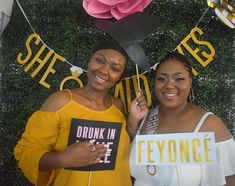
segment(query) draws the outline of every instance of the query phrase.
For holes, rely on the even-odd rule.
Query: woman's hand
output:
[[[93,144],[87,141],[85,142],[78,142],[74,143],[68,147],[65,151],[61,152],[61,159],[63,167],[82,167],[95,164],[101,163],[101,162],[100,158],[104,157],[107,150],[107,148],[102,144],[93,145]]]
[[[86,142],[78,142],[74,143],[67,147],[64,151],[60,152],[48,152],[43,155],[40,160],[39,165],[39,171],[45,171],[53,169],[71,167],[82,167],[96,164],[101,163],[103,162],[99,159],[103,157],[104,157],[106,153],[108,153],[107,149],[104,144],[99,144],[95,145],[94,146],[92,142],[84,141]]]
[[[132,132],[136,132],[138,129],[139,122],[141,121],[148,111],[148,107],[146,98],[145,97],[142,92],[143,91],[139,91],[138,93],[137,91],[137,96],[131,103],[129,111],[128,122],[128,127]]]
[[[145,115],[148,111],[148,106],[147,101],[145,96],[144,96],[142,91],[138,91],[137,93],[137,97],[133,100],[130,106],[130,110],[129,114],[134,116],[134,118],[140,121]]]

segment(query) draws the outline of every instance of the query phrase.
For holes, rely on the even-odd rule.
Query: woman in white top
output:
[[[220,118],[214,115],[210,112],[206,112],[203,108],[192,103],[193,96],[192,85],[192,72],[191,67],[187,59],[183,55],[173,52],[166,55],[164,59],[160,61],[155,73],[155,93],[160,104],[158,108],[151,109],[147,117],[142,123],[140,128],[129,121],[129,126],[131,131],[136,131],[137,135],[148,134],[178,133],[199,132],[214,132],[215,134],[217,159],[217,164],[211,165],[180,165],[176,166],[172,165],[159,165],[154,166],[136,165],[135,160],[136,160],[135,153],[136,148],[135,137],[132,143],[130,158],[130,167],[132,176],[135,178],[135,186],[190,186],[219,186],[224,185],[231,186],[235,186],[235,143],[233,138]],[[147,128],[150,121],[155,123],[155,128]]]

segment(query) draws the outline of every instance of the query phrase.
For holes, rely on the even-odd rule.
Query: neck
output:
[[[105,104],[107,101],[107,95],[108,97],[107,91],[101,91],[95,90],[91,87],[88,85],[87,85],[84,87],[87,94],[87,98],[91,101],[94,102],[101,103]]]

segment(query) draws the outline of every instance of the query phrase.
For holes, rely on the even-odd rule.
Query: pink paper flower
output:
[[[117,20],[122,18],[126,16],[135,12],[140,11],[142,12],[151,2],[153,0],[83,0],[83,7],[89,15],[90,15],[97,18],[111,18],[113,17],[117,19]]]

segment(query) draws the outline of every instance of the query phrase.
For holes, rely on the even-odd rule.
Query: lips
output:
[[[178,93],[163,93],[164,98],[170,100],[171,100],[175,99],[178,95]]]
[[[97,82],[101,84],[105,84],[103,83],[107,82],[107,80],[100,76],[96,75],[95,76],[96,83]]]

